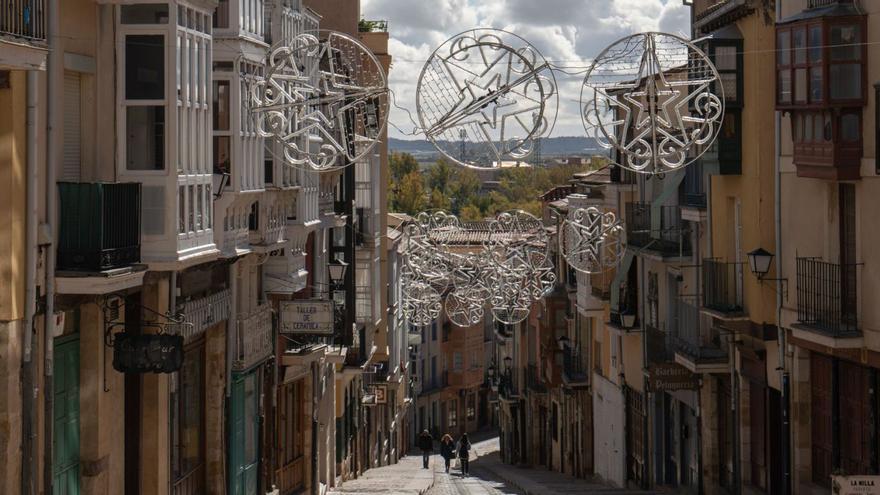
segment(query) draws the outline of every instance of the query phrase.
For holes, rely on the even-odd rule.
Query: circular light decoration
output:
[[[623,257],[626,247],[625,230],[623,225],[613,212],[603,212],[594,207],[576,208],[569,213],[569,217],[563,221],[563,243],[562,248],[563,254],[569,266],[582,273],[598,273],[616,266]]]
[[[517,323],[527,318],[532,304],[552,291],[556,280],[551,261],[547,253],[547,236],[542,222],[530,214],[520,211],[500,213],[485,227],[475,230],[459,223],[456,217],[440,212],[418,214],[403,230],[405,238],[401,284],[404,315],[412,325],[426,325],[439,316],[441,308],[445,309],[450,322],[460,327],[471,326],[483,321],[487,307],[496,320],[509,324]],[[483,237],[482,242],[475,242],[474,237]],[[453,243],[460,249],[453,251]]]
[[[428,139],[449,160],[471,168],[498,168],[506,160],[523,160],[533,152],[536,140],[550,134],[555,122],[558,103],[557,87],[552,69],[539,52],[525,40],[514,34],[499,30],[482,28],[463,32],[447,40],[434,51],[423,67],[417,83],[416,104],[419,124]]]
[[[612,160],[618,165],[637,173],[656,174],[674,171],[696,160],[710,147],[718,135],[724,112],[724,95],[718,72],[705,53],[687,40],[671,34],[648,32],[626,37],[607,47],[593,62],[582,84],[581,97],[582,118],[588,134],[592,134],[600,145],[610,150]]]
[[[269,50],[264,77],[255,79],[250,85],[249,112],[255,120],[258,135],[272,140],[266,146],[270,153],[289,164],[309,170],[328,171],[344,167],[362,159],[372,152],[387,124],[388,106],[388,91],[386,75],[382,65],[369,49],[358,40],[345,34],[332,31],[321,30],[306,32],[276,44]]]

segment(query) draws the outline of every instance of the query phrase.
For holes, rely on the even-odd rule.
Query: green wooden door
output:
[[[237,377],[233,380],[229,422],[230,430],[230,495],[256,495],[258,491],[259,455],[259,407],[258,372],[254,371]]]
[[[53,495],[78,495],[80,491],[79,460],[80,456],[79,421],[79,344],[78,335],[56,340],[54,351],[54,424],[53,447]]]

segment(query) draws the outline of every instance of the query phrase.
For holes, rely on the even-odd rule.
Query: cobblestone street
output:
[[[476,457],[472,459],[470,476],[462,477],[459,468],[453,468],[449,474],[445,473],[442,458],[438,455],[432,456],[429,470],[421,468],[421,457],[417,455],[408,456],[395,465],[368,470],[362,478],[348,481],[330,493],[360,494],[421,495],[547,495],[606,494],[623,495],[648,493],[642,491],[613,488],[606,485],[540,469],[519,468],[502,463],[498,454],[499,442],[497,436],[483,441],[474,442],[474,452]]]

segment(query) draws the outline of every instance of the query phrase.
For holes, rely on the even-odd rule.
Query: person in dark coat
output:
[[[445,463],[445,469],[446,473],[449,473],[451,460],[455,457],[455,443],[453,437],[449,434],[445,434],[442,438],[440,444],[441,455],[443,456]]]
[[[467,434],[468,433],[464,433],[459,441],[458,450],[458,454],[461,465],[462,476],[467,476],[469,472],[469,453],[472,447]]]
[[[418,447],[422,450],[423,456],[423,468],[426,469],[428,468],[429,458],[433,451],[433,438],[426,428],[421,434],[418,441]]]

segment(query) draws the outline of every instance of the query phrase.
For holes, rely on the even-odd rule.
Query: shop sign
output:
[[[294,300],[294,301],[280,301],[280,334],[317,334],[332,335],[334,331],[334,310],[332,301],[324,300]]]
[[[172,373],[179,370],[183,361],[184,337],[179,335],[161,334],[143,334],[137,335],[121,331],[113,336],[113,369],[123,373]]]
[[[662,363],[651,365],[648,370],[649,378],[649,386],[652,391],[665,391],[692,390],[698,388],[698,381],[696,375],[686,368],[679,364],[675,363]]]
[[[871,476],[867,475],[861,476],[844,476],[834,475],[832,478],[832,493],[836,495],[880,495],[880,476]]]

